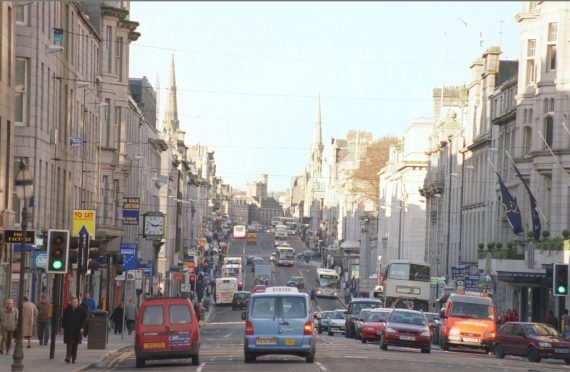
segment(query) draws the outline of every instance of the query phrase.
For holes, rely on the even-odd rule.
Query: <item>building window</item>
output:
[[[550,104],[549,111],[553,113],[554,113],[554,98],[550,98]]]
[[[553,139],[553,119],[550,115],[545,118],[545,124],[544,128],[545,140],[548,147],[552,147]]]
[[[122,81],[122,69],[123,47],[123,38],[119,37],[116,40],[116,51],[115,55],[116,63],[115,70],[119,81]]]
[[[530,39],[527,41],[526,68],[526,84],[531,84],[535,82],[536,76],[535,58],[536,50],[536,39]]]
[[[557,29],[557,23],[549,23],[548,26],[547,50],[547,60],[546,58],[547,71],[552,71],[556,70],[556,51]]]
[[[531,149],[532,143],[532,130],[530,126],[525,126],[524,128],[523,143],[523,151],[525,156],[528,155]]]
[[[22,125],[26,123],[27,104],[28,100],[27,95],[27,60],[24,58],[16,58],[15,85],[15,120],[16,124]]]
[[[24,4],[26,5],[16,5],[16,25],[24,26],[28,26],[28,24],[29,4]]]
[[[105,110],[104,114],[105,122],[105,139],[104,143],[106,147],[109,147],[110,143],[111,131],[111,102],[109,98],[105,99]]]
[[[106,38],[107,58],[107,71],[108,73],[112,73],[112,40],[113,42],[112,33],[112,26],[107,26],[106,29]]]

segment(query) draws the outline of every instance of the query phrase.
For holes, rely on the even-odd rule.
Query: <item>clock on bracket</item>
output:
[[[144,217],[144,237],[157,238],[159,239],[163,237],[164,233],[164,215],[159,212],[158,213],[146,214]]]

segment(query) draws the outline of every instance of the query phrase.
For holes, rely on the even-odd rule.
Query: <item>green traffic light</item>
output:
[[[58,270],[62,268],[63,264],[62,261],[58,260],[57,260],[52,263],[53,270],[54,269]]]
[[[557,289],[557,292],[563,294],[567,292],[566,289],[566,287],[562,285],[559,285]]]

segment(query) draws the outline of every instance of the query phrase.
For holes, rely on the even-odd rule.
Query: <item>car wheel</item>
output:
[[[330,330],[328,332],[328,336],[334,336],[333,332]]]
[[[569,365],[570,365],[570,359],[564,359],[565,363]]]
[[[428,348],[426,349],[421,349],[421,353],[430,353],[431,351],[432,350]]]
[[[365,344],[367,341],[365,337],[362,336],[360,337],[361,343]]]
[[[306,363],[314,363],[316,351],[314,349],[311,353],[307,354],[306,358]]]
[[[446,336],[442,336],[441,341],[441,348],[443,351],[447,351],[449,350],[449,346],[447,341],[447,337]]]
[[[541,358],[539,354],[537,349],[531,346],[528,350],[527,353],[527,359],[531,362],[536,362],[534,363],[540,362]]]
[[[200,364],[199,359],[199,354],[194,354],[196,355],[192,355],[191,359],[192,361],[192,365],[196,365],[195,366]]]
[[[136,368],[144,368],[145,366],[145,359],[140,357],[137,357],[136,360]]]
[[[385,344],[384,343],[384,338],[382,335],[380,338],[379,345],[380,349],[385,351],[388,350],[388,346]]]
[[[244,356],[245,363],[252,363],[256,361],[256,356],[250,353],[245,353],[245,358]]]
[[[502,359],[506,356],[505,355],[503,348],[500,344],[496,344],[495,347],[495,354],[496,358],[501,359]]]

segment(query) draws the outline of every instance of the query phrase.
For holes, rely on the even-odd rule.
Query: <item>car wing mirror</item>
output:
[[[246,312],[242,312],[241,315],[241,319],[245,321],[247,317],[247,313]]]

